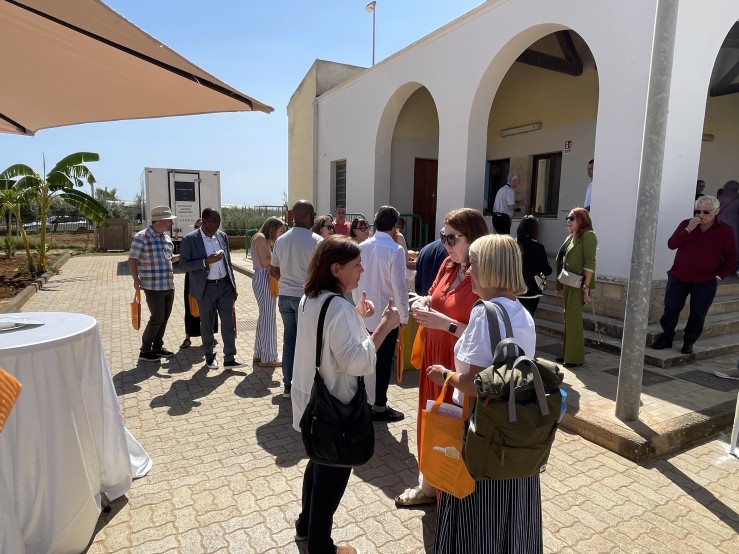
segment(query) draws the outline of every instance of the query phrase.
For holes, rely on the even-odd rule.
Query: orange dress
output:
[[[471,278],[467,276],[453,289],[449,290],[456,277],[457,268],[446,269],[446,265],[451,262],[449,257],[442,264],[435,280],[430,289],[431,297],[431,308],[448,316],[465,325],[469,322],[470,313],[474,304],[479,298],[472,290]],[[427,400],[431,399],[435,400],[441,392],[442,387],[432,382],[428,377],[425,370],[431,365],[439,364],[449,369],[455,370],[454,348],[458,338],[445,330],[427,329],[421,368],[419,372],[419,422],[420,420],[420,410],[425,409]],[[451,397],[454,389],[449,386],[444,402],[452,403]],[[421,444],[419,435],[417,444]]]

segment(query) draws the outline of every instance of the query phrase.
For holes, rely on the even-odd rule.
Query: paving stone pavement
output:
[[[299,434],[292,430],[290,401],[282,399],[281,370],[252,366],[229,372],[204,369],[199,340],[160,365],[137,363],[140,334],[132,330],[127,317],[133,290],[125,255],[74,256],[23,309],[27,311],[81,311],[97,319],[127,427],[148,451],[154,463],[150,474],[134,482],[126,497],[113,503],[111,513],[102,515],[88,551],[92,554],[121,552],[142,553],[297,553],[293,524],[299,510],[302,476],[306,461]],[[638,465],[568,432],[559,431],[546,473],[542,476],[545,552],[722,553],[739,553],[739,460],[729,455],[726,433],[675,455]],[[416,373],[409,372],[401,385],[393,384],[389,390],[390,405],[406,413],[405,421],[378,426],[376,454],[368,464],[355,470],[334,521],[334,541],[351,543],[366,553],[432,553],[436,520],[434,508],[397,510],[392,498],[416,480]],[[249,277],[239,274],[237,358],[251,362],[257,309]],[[176,300],[164,344],[174,352],[184,337],[182,289],[184,275],[178,272]]]

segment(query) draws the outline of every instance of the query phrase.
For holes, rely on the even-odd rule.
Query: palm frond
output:
[[[66,189],[57,196],[66,203],[80,211],[85,217],[100,227],[107,227],[106,219],[109,215],[107,209],[99,202],[89,195],[76,189]]]

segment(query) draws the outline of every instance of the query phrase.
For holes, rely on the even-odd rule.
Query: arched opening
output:
[[[436,105],[429,89],[415,82],[414,90],[409,91],[410,83],[403,86],[393,97],[386,108],[378,134],[378,161],[383,150],[389,144],[389,173],[386,178],[389,185],[387,192],[388,202],[400,211],[406,224],[404,232],[409,247],[417,249],[433,239],[436,205],[439,141],[439,121]],[[381,187],[381,178],[376,182]]]
[[[594,155],[599,92],[598,72],[592,52],[580,35],[570,30],[560,30],[543,35],[521,53],[502,78],[489,108],[485,156],[486,164],[482,204],[487,215],[492,215],[496,192],[506,184],[508,174],[514,172],[520,174],[521,184],[515,191],[516,200],[522,204],[513,216],[513,230],[522,215],[533,214],[540,219],[542,241],[550,252],[561,242],[562,234],[557,219],[572,207],[584,205],[585,194],[590,181],[585,168]]]

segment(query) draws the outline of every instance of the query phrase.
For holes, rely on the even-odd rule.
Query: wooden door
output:
[[[415,158],[414,181],[413,213],[420,216],[427,229],[425,236],[420,233],[420,229],[413,229],[413,244],[420,247],[435,239],[435,223],[437,199],[438,160]]]

